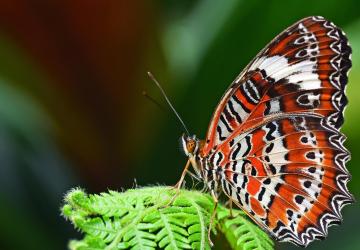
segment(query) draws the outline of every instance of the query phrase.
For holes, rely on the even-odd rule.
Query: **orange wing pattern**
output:
[[[347,39],[341,30],[330,22],[320,17],[309,17],[298,22],[290,27],[274,39],[245,69],[235,80],[227,91],[217,107],[210,124],[203,153],[205,155],[209,154],[211,150],[223,143],[225,140],[230,141],[231,135],[238,134],[254,126],[270,116],[286,113],[303,112],[319,113],[327,119],[330,125],[338,129],[343,124],[343,117],[342,112],[347,102],[344,91],[347,80],[347,73],[351,66],[350,56],[351,52]]]
[[[350,175],[344,166],[349,157],[349,153],[343,146],[344,136],[335,129],[324,124],[324,119],[317,115],[305,115],[301,114],[277,119],[235,137],[233,142],[216,153],[225,155],[219,165],[222,167],[221,184],[224,191],[237,205],[246,211],[273,236],[280,240],[293,242],[299,245],[306,245],[316,238],[326,237],[328,226],[341,221],[341,208],[353,200],[346,187]]]
[[[233,82],[218,105],[210,124],[205,145],[199,153],[211,188],[215,189],[217,185],[221,186],[224,192],[258,224],[279,240],[292,242],[299,245],[305,246],[315,239],[326,237],[329,225],[341,222],[341,207],[354,201],[346,186],[351,176],[344,165],[351,157],[343,145],[345,138],[339,130],[343,122],[343,111],[348,101],[344,92],[351,63],[350,57],[351,49],[343,32],[332,23],[321,17],[308,17],[294,24],[279,35],[264,49],[255,58]]]

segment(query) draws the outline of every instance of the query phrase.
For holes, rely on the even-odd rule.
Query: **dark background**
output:
[[[347,91],[349,100],[343,132],[349,137],[346,144],[352,153],[352,159],[348,166],[353,178],[348,187],[357,199],[360,193],[360,129],[360,8],[358,0],[288,1],[231,0],[227,1],[187,0],[140,1],[38,0],[0,0],[0,249],[65,249],[68,239],[81,237],[60,215],[59,209],[64,193],[73,187],[80,186],[91,192],[134,187],[135,178],[138,185],[175,184],[187,159],[179,151],[178,138],[183,131],[171,113],[160,109],[141,95],[143,90],[159,102],[164,103],[159,92],[147,77],[146,71],[151,70],[161,83],[192,132],[203,138],[215,106],[227,87],[240,71],[274,36],[299,19],[311,15],[322,15],[341,27],[347,33],[353,49],[353,66]],[[360,249],[360,239],[357,232],[360,222],[360,206],[356,203],[343,209],[344,221],[343,226],[331,228],[328,239],[311,244],[308,249]],[[278,249],[291,249],[290,244],[278,244]]]

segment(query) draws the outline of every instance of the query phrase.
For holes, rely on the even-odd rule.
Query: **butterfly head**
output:
[[[199,147],[199,141],[196,137],[195,135],[190,136],[186,134],[183,134],[180,139],[181,147],[186,156],[191,157],[195,155],[198,151]]]
[[[201,178],[203,178],[204,174],[203,171],[203,167],[201,163],[201,151],[204,145],[203,141],[198,139],[195,135],[190,136],[186,134],[183,134],[180,139],[181,148],[182,148],[185,154],[189,159],[197,176]]]

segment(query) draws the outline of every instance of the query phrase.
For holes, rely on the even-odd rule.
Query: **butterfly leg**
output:
[[[234,217],[233,214],[233,209],[232,211],[233,206],[233,202],[232,199],[229,199],[229,204],[230,216],[233,217]]]
[[[233,214],[232,207],[233,209],[233,201],[230,197],[227,202],[224,204],[229,208],[230,212],[230,216],[233,217],[234,217]]]
[[[180,179],[175,185],[173,188],[178,190],[179,191],[181,187],[184,180],[185,176],[187,172],[191,162],[190,163],[190,159],[188,159],[188,160],[181,175]]]
[[[189,167],[191,162],[189,161],[191,160],[188,160],[181,175],[180,180],[175,184],[176,185],[171,188],[176,190],[176,191],[175,195],[172,197],[170,201],[165,207],[167,207],[171,205],[179,194],[180,193],[180,189],[183,183],[184,179]]]
[[[212,241],[211,240],[211,230],[213,226],[215,218],[217,206],[218,206],[218,199],[215,194],[213,190],[212,189],[211,194],[212,195],[214,202],[214,209],[213,209],[211,217],[209,226],[208,231],[208,238],[210,246],[213,247],[214,245]]]

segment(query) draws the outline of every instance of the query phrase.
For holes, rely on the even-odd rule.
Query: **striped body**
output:
[[[321,17],[308,17],[294,24],[279,35],[263,49],[233,82],[222,98],[213,115],[205,141],[201,145],[197,139],[193,138],[198,144],[194,150],[187,153],[198,173],[215,193],[220,189],[237,205],[241,208],[259,225],[280,241],[289,241],[304,247],[317,238],[323,238],[327,235],[328,227],[341,221],[341,210],[344,205],[354,201],[346,186],[350,176],[345,164],[351,157],[343,145],[345,137],[339,130],[343,122],[343,110],[347,103],[345,92],[348,72],[351,66],[351,49],[343,32],[333,24]]]

